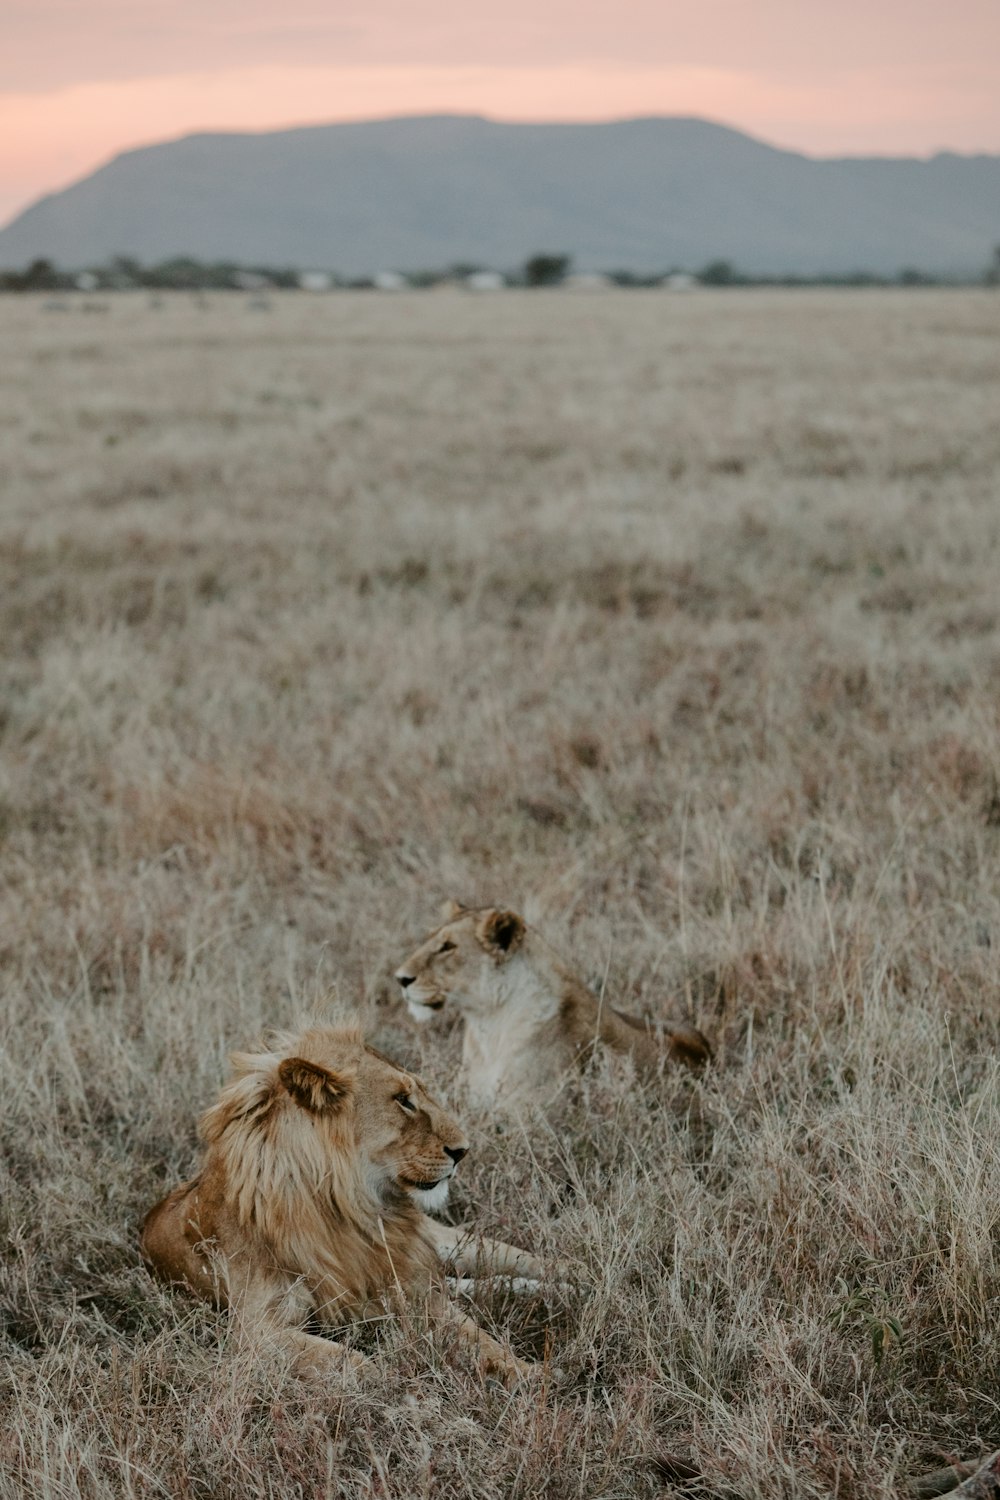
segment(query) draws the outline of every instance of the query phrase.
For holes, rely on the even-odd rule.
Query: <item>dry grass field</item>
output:
[[[1000,300],[983,292],[276,297],[269,311],[238,295],[51,310],[30,297],[0,301],[0,1003],[3,1099],[0,1497],[262,1500],[266,1497],[604,1497],[674,1495],[661,1455],[688,1457],[716,1493],[756,1500],[888,1500],[914,1472],[1000,1447]],[[382,1336],[376,1377],[333,1391],[233,1355],[224,1316],[154,1286],[136,1256],[140,1217],[197,1159],[196,1123],[238,1045],[323,1003],[334,987],[341,1007],[364,1009],[375,1037],[456,1106],[474,1141],[452,1205],[484,1230],[575,1261],[590,1284],[538,1304],[485,1299],[479,1315],[524,1354],[550,1353],[544,1389],[498,1389],[408,1325]],[[506,1130],[462,1101],[455,1027],[414,1028],[390,977],[448,896],[520,907],[615,1005],[693,1020],[715,1040],[718,1061],[701,1080],[669,1073],[658,1090],[605,1067],[569,1089],[552,1116]]]

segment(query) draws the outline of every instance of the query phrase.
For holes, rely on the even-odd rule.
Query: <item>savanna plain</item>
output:
[[[689,1459],[712,1491],[757,1500],[889,1500],[914,1473],[1000,1447],[1000,297],[983,290],[886,292],[559,293],[241,296],[0,301],[0,994],[2,1083],[0,1497],[20,1497],[627,1497],[676,1493],[667,1454]],[[452,1217],[579,1268],[543,1302],[480,1294],[478,1318],[546,1371],[537,1384],[502,1389],[412,1319],[383,1330],[367,1376],[326,1388],[233,1350],[225,1316],[152,1283],[136,1252],[143,1213],[197,1162],[197,1121],[225,1077],[227,1055],[271,1026],[332,1008],[363,1013],[372,1038],[454,1106],[473,1140],[452,1199]],[[391,971],[433,925],[445,897],[518,908],[613,1006],[701,1026],[717,1055],[702,1076],[669,1069],[649,1087],[607,1061],[565,1088],[551,1111],[508,1125],[463,1099],[455,1018],[419,1029],[407,1019]]]

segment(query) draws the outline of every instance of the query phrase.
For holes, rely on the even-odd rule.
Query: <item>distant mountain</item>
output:
[[[644,118],[604,124],[504,124],[473,116],[429,116],[320,126],[262,134],[202,134],[126,152],[68,189],[42,198],[0,231],[0,267],[15,267],[42,256],[74,269],[124,253],[149,263],[180,253],[206,259],[322,267],[353,275],[384,269],[436,268],[462,261],[507,269],[535,251],[569,252],[580,269],[696,267],[720,256],[753,273],[844,273],[860,269],[891,275],[905,265],[941,273],[978,273],[1000,239],[1000,156],[942,154],[930,159],[816,159],[772,147],[732,129],[693,118]]]

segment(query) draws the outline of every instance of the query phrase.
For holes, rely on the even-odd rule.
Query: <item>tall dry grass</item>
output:
[[[0,636],[0,991],[4,1117],[0,1497],[17,1497],[636,1496],[670,1492],[657,1459],[677,1452],[745,1499],[890,1497],[910,1471],[1000,1445],[1000,1069],[997,1064],[1000,927],[1000,299],[981,292],[276,299],[270,314],[233,299],[114,300],[106,313],[50,313],[31,298],[0,301]],[[196,1160],[195,1120],[218,1086],[228,1050],[310,1005],[329,987],[369,1015],[375,1035],[460,1108],[474,1138],[457,1205],[483,1228],[580,1261],[593,1286],[541,1308],[486,1298],[480,1316],[561,1370],[537,1393],[495,1391],[408,1326],[385,1337],[376,1376],[360,1389],[318,1391],[230,1353],[224,1318],[155,1288],[137,1261],[136,1229],[144,1210]],[[521,906],[616,1004],[688,1016],[718,1040],[718,1066],[701,1082],[671,1074],[658,1092],[601,1071],[568,1093],[552,1117],[503,1134],[463,1104],[455,1032],[411,1028],[389,975],[448,895]]]

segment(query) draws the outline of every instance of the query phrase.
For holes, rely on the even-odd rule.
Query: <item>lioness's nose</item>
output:
[[[444,1147],[445,1152],[453,1161],[457,1165],[464,1157],[468,1153],[468,1148],[454,1148]]]
[[[395,977],[402,988],[407,988],[414,980],[414,976],[405,973],[401,971],[397,971]]]

